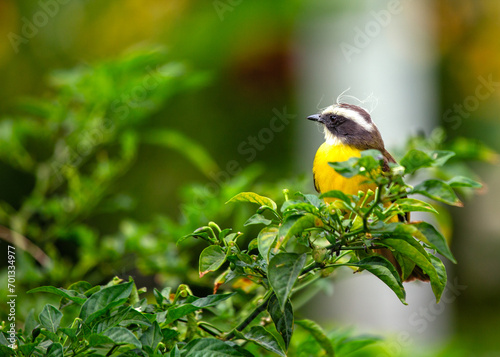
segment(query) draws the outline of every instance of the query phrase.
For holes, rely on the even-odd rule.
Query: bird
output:
[[[359,175],[347,178],[336,172],[328,163],[333,162],[341,162],[346,161],[353,157],[360,157],[363,150],[375,149],[381,152],[383,159],[382,171],[390,171],[389,163],[396,163],[395,159],[386,149],[380,132],[367,111],[359,106],[345,103],[337,103],[326,108],[319,113],[308,116],[307,119],[317,122],[323,125],[325,141],[318,149],[315,156],[313,166],[313,174],[314,186],[319,193],[324,193],[333,190],[338,190],[351,195],[357,195],[359,191],[367,192],[369,190],[375,191],[375,183],[368,183],[366,177]],[[383,248],[373,250],[376,254],[380,254],[393,264],[401,277],[401,268],[390,250]],[[415,266],[414,271],[403,281],[407,282],[415,280],[429,281],[429,277],[425,274],[419,266]],[[404,221],[404,217],[395,216],[392,221]],[[407,219],[409,220],[409,213]]]

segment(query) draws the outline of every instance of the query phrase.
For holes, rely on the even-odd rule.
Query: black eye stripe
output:
[[[347,120],[343,117],[343,116],[335,114],[331,114],[330,113],[329,118],[332,122],[341,123],[342,123]]]

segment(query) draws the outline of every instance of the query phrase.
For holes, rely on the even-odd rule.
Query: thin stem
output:
[[[341,250],[366,250],[367,248],[366,246],[353,246],[337,247],[334,245],[329,245],[324,248],[330,249]],[[386,248],[383,246],[376,246],[374,245],[370,247],[367,249],[377,249]]]
[[[80,323],[82,320],[80,318],[76,318],[73,322],[71,326],[71,329],[76,327],[76,325]],[[65,346],[69,338],[69,336],[66,336],[64,340],[62,346],[63,344],[63,348]]]
[[[317,268],[319,268],[323,266],[319,263],[317,262],[313,262],[315,263],[312,263],[301,272],[301,275],[303,275]]]
[[[111,356],[114,352],[115,349],[118,348],[118,345],[115,344],[108,352],[106,355],[107,356]]]
[[[378,188],[377,186],[375,193],[375,197],[374,201],[371,206],[363,217],[363,224],[364,230],[365,232],[369,232],[367,221],[370,215],[373,211],[376,206],[380,201],[382,187],[380,185]]]
[[[213,329],[217,331],[218,335],[220,336],[221,333],[223,333],[223,331],[215,326],[212,325],[206,322],[202,321],[201,321],[197,324],[201,326],[202,325],[206,325]],[[208,327],[203,327],[206,328]]]
[[[204,331],[215,337],[220,337],[220,333],[216,332],[215,332],[204,326],[203,327],[204,321],[203,323],[202,321],[198,323],[197,326]],[[180,318],[178,321],[185,323],[189,322],[185,319]],[[216,328],[217,327],[211,326],[212,327],[220,332],[221,331]]]
[[[280,222],[282,220],[282,218],[273,208],[266,206],[264,206],[263,209],[266,209],[272,212]]]
[[[345,233],[344,236],[345,237],[347,238],[351,236],[355,236],[359,234],[364,233],[364,230],[363,229],[359,229],[357,230]]]
[[[361,209],[366,203],[369,197],[373,196],[371,195],[369,195],[367,190],[367,192],[365,192],[362,202],[360,204],[359,208]]]
[[[225,338],[225,340],[229,340],[233,338],[235,335],[235,331],[241,331],[245,329],[260,313],[266,310],[269,300],[272,294],[272,291],[268,291],[264,297],[263,302],[254,309],[247,317],[247,318],[231,331]]]

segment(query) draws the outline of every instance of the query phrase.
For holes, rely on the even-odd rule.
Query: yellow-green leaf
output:
[[[262,196],[252,192],[241,192],[226,202],[226,204],[228,203],[239,202],[248,202],[255,203],[261,206],[266,206],[270,207],[274,210],[278,209],[277,208],[277,204],[274,201],[267,197]]]
[[[199,258],[199,272],[200,278],[209,272],[215,271],[220,268],[226,259],[226,254],[220,246],[216,245],[211,245],[203,250]]]

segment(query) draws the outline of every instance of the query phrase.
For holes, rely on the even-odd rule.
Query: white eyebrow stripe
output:
[[[330,106],[324,110],[324,114],[328,113],[340,115],[351,120],[368,131],[373,131],[373,124],[366,121],[361,114],[358,113],[358,112],[351,109],[332,106]]]

